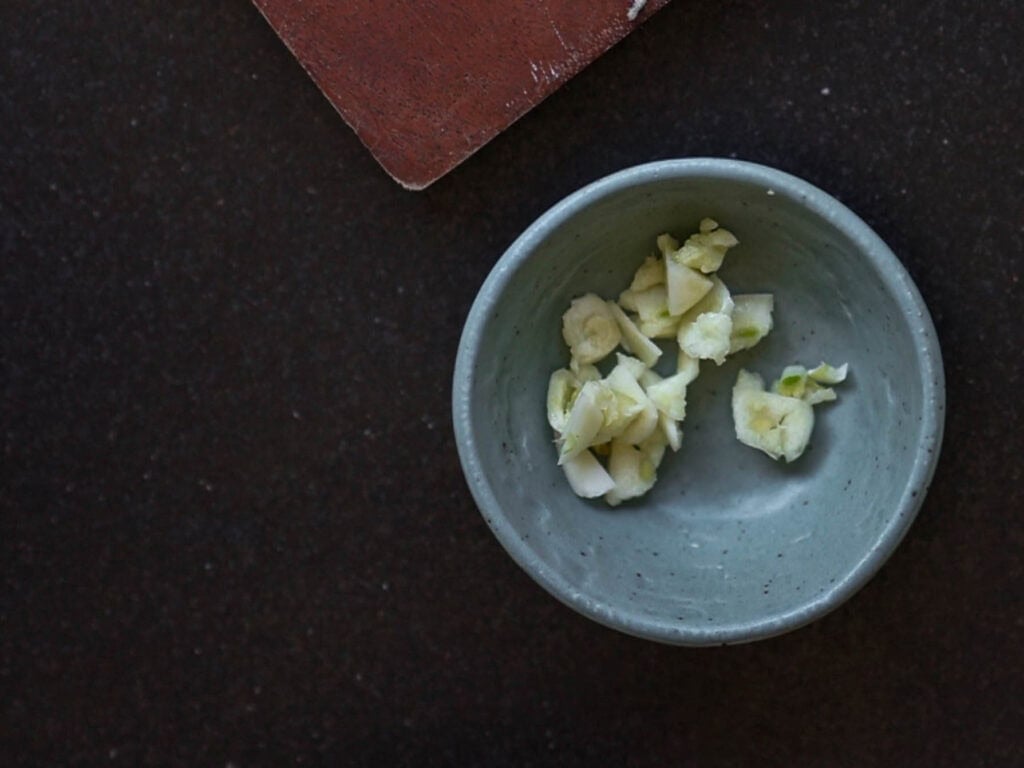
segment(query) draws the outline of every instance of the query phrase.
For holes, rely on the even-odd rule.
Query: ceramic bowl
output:
[[[453,380],[453,422],[464,475],[483,517],[507,552],[538,583],[566,605],[610,628],[661,642],[693,646],[743,642],[780,634],[819,618],[848,599],[874,575],[904,536],[921,504],[938,458],[944,419],[944,383],[940,351],[931,319],[916,287],[895,255],[861,219],[825,192],[791,175],[759,165],[724,159],[683,159],[650,163],[608,176],[567,197],[533,223],[499,259],[475,299],[461,338]],[[685,238],[704,216],[714,218],[740,238],[719,274],[734,293],[769,292],[775,295],[774,331],[755,348],[732,356],[722,367],[706,360],[690,389],[681,451],[666,454],[651,492],[616,508],[574,496],[559,467],[544,404],[550,373],[569,362],[561,334],[561,317],[573,297],[590,291],[616,298],[663,231]],[[809,450],[792,465],[777,461],[736,441],[731,415],[730,392],[741,366],[772,380],[786,364],[850,363],[850,378],[837,388],[838,402],[815,407],[816,424]]]

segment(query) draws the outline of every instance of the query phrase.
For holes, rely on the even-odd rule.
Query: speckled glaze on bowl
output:
[[[825,192],[788,174],[746,162],[716,159],[661,161],[625,170],[586,186],[545,213],[501,257],[479,292],[463,331],[453,381],[453,419],[459,454],[470,489],[488,525],[515,561],[549,592],[575,610],[611,628],[661,642],[695,646],[748,641],[773,636],[815,620],[843,602],[871,578],[903,538],[921,503],[938,459],[944,418],[944,379],[936,333],[919,293],[897,258],[862,220]],[[549,373],[568,363],[559,320],[573,296],[588,291],[616,297],[662,231],[685,237],[705,215],[715,218],[739,237],[720,274],[732,291],[775,293],[775,330],[758,347],[736,355],[720,368],[706,361],[689,392],[682,450],[665,457],[656,487],[644,497],[615,508],[573,496],[559,468],[544,410]],[[850,362],[852,376],[838,388],[839,402],[816,407],[816,426],[808,452],[793,464],[778,463],[735,440],[730,411],[731,387],[741,366],[772,378],[789,363],[815,364]]]

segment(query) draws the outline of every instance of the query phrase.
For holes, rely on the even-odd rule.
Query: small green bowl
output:
[[[944,420],[944,382],[940,351],[932,321],[915,285],[893,253],[861,219],[820,189],[785,173],[751,163],[720,159],[686,159],[648,163],[599,180],[560,202],[531,225],[496,263],[472,306],[459,347],[453,382],[453,419],[459,454],[469,487],[487,523],[514,560],[550,593],[580,613],[616,630],[662,642],[695,646],[743,642],[778,635],[819,618],[845,601],[873,576],[903,538],[921,504],[938,459]],[[714,218],[737,235],[741,244],[730,251],[720,274],[733,293],[770,292],[775,295],[775,330],[755,348],[735,355],[719,368],[707,360],[690,388],[682,449],[666,455],[649,494],[615,508],[574,496],[557,464],[552,432],[546,421],[546,387],[550,372],[568,363],[560,318],[573,297],[588,291],[615,298],[663,231],[686,237],[704,216]],[[816,406],[816,426],[808,452],[793,464],[778,463],[735,440],[731,418],[730,391],[741,366],[771,379],[787,364],[821,362],[850,363],[851,377],[837,388],[838,402]]]

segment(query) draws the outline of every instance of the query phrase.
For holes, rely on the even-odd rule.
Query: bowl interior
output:
[[[590,190],[551,211],[508,251],[481,292],[460,351],[467,372],[462,399],[456,386],[456,422],[469,482],[489,524],[515,559],[553,594],[593,618],[624,631],[662,641],[695,644],[748,640],[779,633],[817,617],[865,582],[906,531],[932,470],[940,434],[933,415],[942,390],[931,324],[908,277],[884,246],[851,214],[822,193],[789,177],[722,177],[697,171],[683,176],[667,174]],[[559,469],[544,409],[549,373],[569,362],[561,332],[561,316],[574,296],[589,291],[616,298],[662,231],[685,238],[705,215],[714,218],[740,238],[719,274],[733,293],[770,292],[775,295],[775,329],[756,348],[737,354],[720,367],[704,360],[699,378],[690,386],[682,450],[665,455],[654,490],[615,509],[574,496]],[[772,380],[786,364],[821,362],[850,363],[851,377],[837,388],[838,402],[815,407],[816,425],[808,453],[792,464],[778,463],[735,440],[731,416],[731,389],[741,366]],[[663,363],[674,365],[674,342],[667,342]]]

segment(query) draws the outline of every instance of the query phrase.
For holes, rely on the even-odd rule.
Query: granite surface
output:
[[[0,6],[0,715],[0,763],[6,766],[119,765],[188,766],[380,765],[1014,766],[1024,764],[1024,583],[1021,279],[1024,264],[1022,9],[1016,1],[675,2],[449,176],[421,194],[402,190],[379,168],[247,0],[208,3],[16,2]],[[914,528],[878,577],[838,611],[798,632],[752,645],[704,650],[667,648],[614,633],[575,615],[541,590],[504,554],[476,511],[459,469],[450,423],[450,380],[461,324],[487,270],[520,230],[560,197],[602,174],[648,159],[700,155],[735,156],[784,168],[842,198],[888,241],[919,285],[941,335],[948,381],[947,439],[937,475]]]

